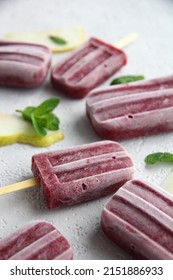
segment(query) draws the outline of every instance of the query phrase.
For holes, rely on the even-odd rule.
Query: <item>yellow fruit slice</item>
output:
[[[47,135],[43,137],[38,136],[34,130],[31,124],[27,122],[21,118],[17,116],[8,114],[0,114],[0,146],[8,145],[16,142],[21,143],[31,144],[31,145],[43,147],[45,146],[49,146],[54,143],[63,139],[64,137],[63,133],[62,133],[58,131],[54,132],[50,131],[47,131]]]
[[[9,39],[15,41],[19,41],[43,44],[50,48],[52,52],[63,52],[71,50],[77,47],[82,44],[85,40],[86,36],[86,32],[85,29],[81,28],[73,28],[69,29],[65,28],[67,29],[56,29],[47,31],[28,33],[13,33],[5,35],[4,38]],[[55,43],[49,38],[49,36],[53,36],[61,38],[65,40],[66,44],[63,45]]]
[[[163,181],[161,184],[161,188],[162,187],[170,193],[172,193],[173,195],[173,171],[171,171]]]

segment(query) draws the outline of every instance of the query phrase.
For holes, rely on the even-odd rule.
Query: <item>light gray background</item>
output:
[[[93,1],[83,0],[24,0],[0,0],[0,38],[7,33],[18,32],[25,32],[45,30],[53,28],[83,26],[87,32],[87,37],[96,36],[112,44],[122,37],[132,32],[138,32],[139,36],[137,40],[125,49],[128,56],[128,64],[116,76],[131,74],[143,74],[146,78],[150,78],[169,75],[173,72],[173,0],[97,0]],[[79,205],[58,210],[49,210],[38,200],[38,189],[30,189],[0,197],[0,239],[32,220],[43,219],[55,225],[70,241],[74,249],[74,259],[126,259],[130,257],[104,237],[100,227],[100,219],[102,208],[109,197]],[[64,140],[47,148],[38,148],[27,145],[15,144],[0,148],[0,187],[32,177],[32,173],[30,169],[32,155],[40,152],[51,151],[62,148],[96,141],[100,140],[91,129],[85,114],[85,100],[71,100],[55,91],[51,86],[49,76],[43,86],[36,89],[26,90],[0,88],[0,112],[13,113],[16,108],[20,109],[30,105],[36,105],[48,98],[56,95],[61,97],[61,103],[56,112],[61,120],[61,129],[65,135]],[[144,157],[149,153],[157,151],[166,151],[173,152],[173,132],[126,141],[121,142],[133,158],[135,165],[135,177],[147,179],[153,182],[160,184],[171,169],[171,165],[164,165],[149,167],[145,166]],[[53,54],[53,65],[68,54]],[[105,84],[109,84],[108,80]]]

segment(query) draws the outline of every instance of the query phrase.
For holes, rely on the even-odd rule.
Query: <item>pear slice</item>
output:
[[[172,170],[163,181],[161,184],[161,188],[162,187],[170,193],[172,193],[173,195],[173,170]]]
[[[50,48],[52,52],[63,52],[71,50],[77,47],[82,44],[85,40],[86,34],[85,29],[81,28],[69,28],[64,29],[55,29],[47,31],[28,33],[15,33],[7,34],[3,37],[14,41],[20,41],[26,42],[43,44]],[[53,42],[49,37],[49,36],[53,36],[58,37],[64,39],[67,43],[63,45],[58,44]]]
[[[47,131],[47,135],[43,137],[38,136],[29,122],[27,122],[20,117],[14,115],[6,114],[0,114],[0,146],[8,145],[16,142],[21,143],[30,144],[36,146],[44,147],[45,146],[49,146],[54,143],[63,139],[64,137],[63,133],[62,133],[58,131]]]

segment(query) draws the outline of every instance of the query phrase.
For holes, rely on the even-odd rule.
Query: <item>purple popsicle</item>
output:
[[[43,221],[35,221],[37,222],[32,222],[20,229],[5,238],[0,241],[0,260],[69,260],[73,258],[72,248],[67,239],[63,236],[61,234],[55,227],[48,223]]]
[[[128,182],[117,191],[112,198],[108,201],[103,210],[101,220],[102,228],[106,236],[129,253],[136,259],[173,259],[173,197],[162,189],[147,182],[136,180],[128,181]]]
[[[86,105],[87,115],[95,132],[100,136],[105,139],[115,140],[126,139],[158,133],[173,130],[173,124],[172,120],[173,110],[173,76],[166,77],[140,82],[136,82],[118,86],[112,86],[100,89],[95,89],[88,94],[86,101]]]
[[[95,38],[92,38],[66,59],[58,64],[53,68],[51,76],[53,85],[58,89],[63,91],[69,96],[73,98],[82,98],[92,89],[96,87],[105,81],[127,63],[127,59],[125,53],[119,49],[115,48],[115,47]]]
[[[115,192],[120,187],[128,180],[132,178],[134,170],[132,159],[121,145],[115,142],[107,141],[101,141],[99,142],[82,145],[61,150],[54,152],[41,153],[33,156],[32,161],[32,170],[40,185],[45,199],[49,208],[57,208],[72,205],[99,198]]]
[[[49,49],[45,46],[37,44],[25,43],[14,42],[6,41],[0,41],[0,85],[7,86],[24,87],[28,88],[29,87],[35,87],[41,84],[44,80],[50,67],[51,61],[51,53]]]

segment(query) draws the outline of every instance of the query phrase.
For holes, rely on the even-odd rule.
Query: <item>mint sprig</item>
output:
[[[143,78],[145,77],[141,75],[139,76],[140,75],[136,76],[128,75],[129,76],[125,76],[119,77],[113,80],[110,85],[114,85],[128,83],[137,81],[145,79]]]
[[[156,153],[150,154],[146,156],[145,161],[148,164],[153,164],[163,162],[173,162],[173,155],[172,153],[162,152],[158,152]]]
[[[17,110],[15,111],[21,113],[24,119],[32,124],[35,131],[38,135],[42,137],[46,135],[47,133],[46,129],[54,131],[59,129],[59,124],[60,122],[58,117],[53,113],[52,112],[58,105],[60,101],[60,99],[55,97],[53,98],[48,99],[36,107],[30,106],[27,107],[23,110]]]
[[[56,36],[50,35],[49,38],[50,40],[54,42],[54,43],[59,45],[63,45],[67,44],[67,41],[62,38]]]

